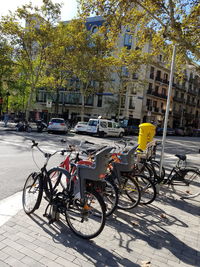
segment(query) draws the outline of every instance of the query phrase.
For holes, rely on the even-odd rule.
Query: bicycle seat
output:
[[[179,158],[180,160],[185,161],[186,159],[186,155],[182,155],[176,154],[175,156]]]

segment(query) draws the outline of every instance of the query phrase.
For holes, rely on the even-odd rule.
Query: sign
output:
[[[46,103],[46,107],[47,107],[51,108],[52,106],[52,100],[47,100]]]

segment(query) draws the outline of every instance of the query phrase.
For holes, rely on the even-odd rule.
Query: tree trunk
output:
[[[59,113],[59,89],[57,86],[56,91],[56,95],[55,108],[55,113],[57,117]]]
[[[81,117],[81,121],[84,121],[85,105],[85,98],[83,93],[81,93],[81,115],[80,113]]]
[[[31,88],[31,92],[30,92],[26,107],[25,112],[25,118],[28,122],[30,109],[31,108],[32,100],[33,96],[34,88]]]

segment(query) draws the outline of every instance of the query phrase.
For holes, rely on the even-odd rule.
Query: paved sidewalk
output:
[[[118,210],[115,215],[107,220],[107,224],[103,232],[96,238],[91,241],[82,240],[74,235],[66,225],[63,220],[53,225],[49,226],[46,219],[42,215],[44,211],[45,204],[30,217],[24,214],[22,210],[13,217],[6,223],[0,227],[0,267],[9,266],[44,266],[53,267],[64,266],[68,267],[87,266],[153,266],[157,267],[164,266],[200,266],[200,195],[197,199],[184,201],[179,199],[175,196],[166,187],[161,189],[158,199],[151,206],[141,206],[134,209],[130,212],[126,212]]]

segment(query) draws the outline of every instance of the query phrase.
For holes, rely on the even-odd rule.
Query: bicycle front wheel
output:
[[[121,180],[119,186],[119,193],[118,198],[119,196],[118,204],[118,208],[125,210],[131,209],[135,207],[139,204],[141,196],[140,190],[138,185],[136,181],[130,177],[122,176],[121,175],[120,180]]]
[[[99,193],[94,190],[88,188],[86,193],[85,191],[84,202],[79,199],[75,199],[74,198],[73,203],[70,203],[66,212],[66,220],[71,230],[78,236],[85,239],[91,239],[99,235],[102,231],[105,225],[105,217],[106,219],[105,210],[105,203],[104,203],[102,198]]]
[[[23,208],[26,214],[30,214],[34,212],[35,210],[39,208],[41,202],[43,190],[42,186],[40,172],[39,174],[34,172],[29,175],[25,183],[23,190],[22,198],[22,202]]]
[[[179,173],[174,175],[171,180],[170,183],[171,186],[173,191],[182,198],[193,198],[199,195],[200,195],[200,175],[199,171],[191,169],[184,169],[179,171]]]

